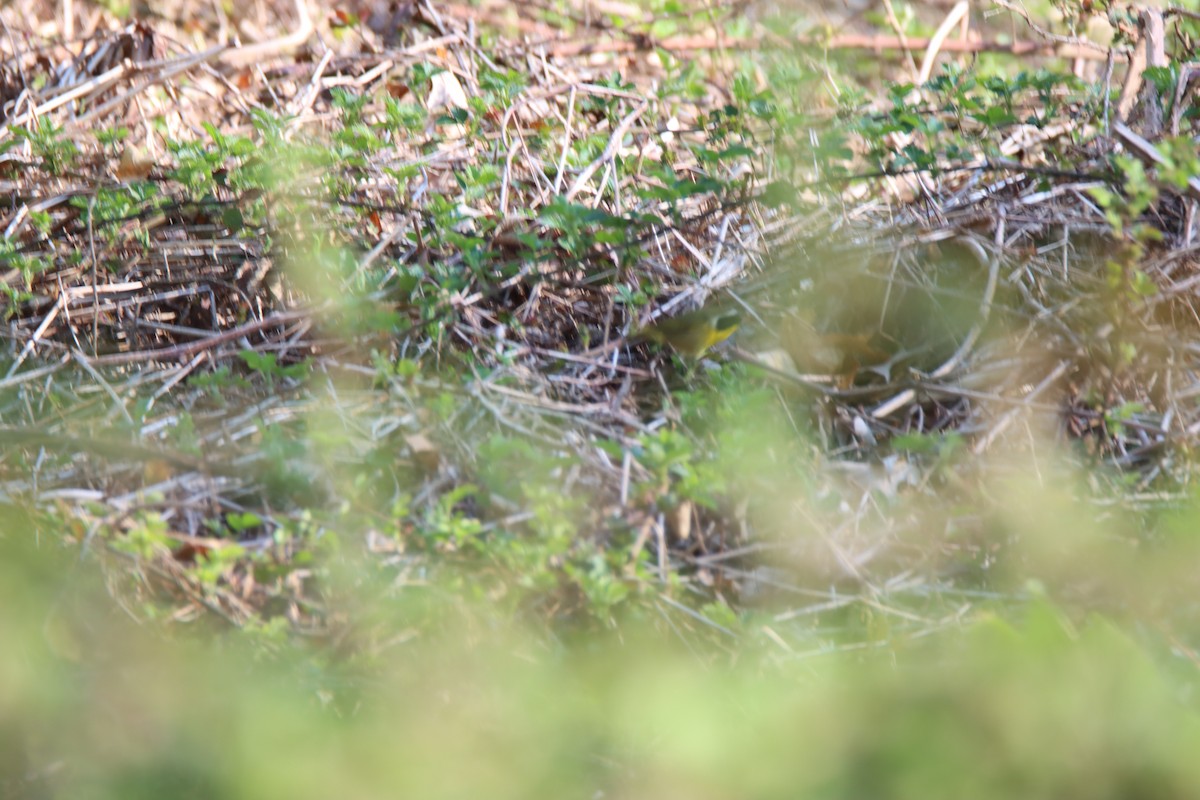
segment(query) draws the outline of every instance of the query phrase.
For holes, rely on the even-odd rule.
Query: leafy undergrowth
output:
[[[338,648],[292,641],[293,655],[269,657],[242,638],[215,648],[210,637],[179,629],[170,639],[114,610],[94,571],[82,569],[72,554],[8,538],[0,555],[0,676],[0,788],[10,797],[330,797],[582,796],[755,798],[1076,797],[1188,797],[1200,784],[1194,753],[1200,744],[1194,665],[1173,660],[1100,618],[1077,625],[1042,601],[1017,614],[979,615],[958,631],[862,651],[833,649],[799,655],[744,642],[733,660],[690,648],[637,623],[563,647],[480,607],[447,617],[437,631],[403,636],[365,672],[344,661]],[[424,600],[411,596],[370,603],[371,613],[414,618],[428,613]],[[88,659],[74,662],[61,653],[87,638]]]
[[[323,16],[263,3],[254,26],[316,31],[296,53],[283,41],[207,48],[227,27],[211,10],[88,31],[82,43],[4,41],[2,175],[16,187],[1,253],[9,338],[0,385],[0,491],[5,559],[0,698],[7,791],[37,796],[246,795],[572,793],[860,797],[1194,795],[1196,618],[1189,592],[1196,517],[1189,459],[1200,428],[1192,247],[1195,160],[1185,76],[1192,17],[1172,14],[1171,67],[1105,74],[1103,57],[1079,67],[944,55],[938,70],[848,58],[849,34],[663,1],[582,15],[557,2],[515,19],[506,5],[406,4],[392,15],[350,7]],[[696,307],[741,313],[735,344],[689,359],[639,339],[642,326]],[[1139,33],[1119,9],[1106,14],[1116,33],[1101,46],[1080,38],[1091,4],[1053,40],[1019,12],[1011,18],[1034,41],[1124,59]],[[884,24],[927,37],[935,28],[924,10]],[[24,0],[25,19],[54,19],[46,3]],[[989,22],[981,30],[992,51],[1007,46]]]

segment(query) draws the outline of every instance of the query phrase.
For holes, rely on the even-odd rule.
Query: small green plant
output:
[[[144,560],[150,560],[169,553],[174,542],[167,533],[169,529],[168,523],[156,512],[138,512],[134,517],[134,523],[123,534],[115,533],[110,541],[114,550],[130,554]]]
[[[743,622],[737,611],[724,601],[714,601],[704,604],[697,611],[711,622],[728,631],[738,632],[743,628]]]
[[[416,532],[434,551],[449,552],[464,550],[478,551],[482,544],[480,537],[483,529],[481,521],[459,509],[459,505],[474,497],[478,490],[473,484],[463,484],[443,494],[426,510],[417,526]]]
[[[206,548],[198,557],[193,571],[193,575],[202,587],[210,590],[216,587],[224,576],[231,570],[240,565],[247,556],[246,549],[233,543],[218,547]]]
[[[343,164],[355,167],[366,167],[369,156],[382,148],[385,143],[375,128],[364,120],[364,111],[371,99],[368,95],[358,95],[341,88],[334,88],[333,93],[333,106],[342,113],[342,126],[333,132],[334,155]]]
[[[1110,257],[1105,260],[1105,279],[1113,301],[1119,307],[1128,307],[1140,300],[1157,295],[1158,287],[1140,265],[1144,261],[1147,243],[1159,240],[1162,235],[1155,229],[1146,225],[1138,225],[1133,228],[1131,235],[1117,240]]]
[[[1197,154],[1194,142],[1188,136],[1167,137],[1157,144],[1162,160],[1156,167],[1154,176],[1179,192],[1187,191],[1192,183],[1200,174],[1200,155]]]
[[[636,454],[642,465],[650,472],[652,477],[640,486],[662,508],[673,508],[686,499],[703,506],[713,507],[725,486],[724,477],[715,462],[699,453],[693,441],[681,431],[664,428],[654,433],[641,436]]]
[[[479,72],[477,78],[480,88],[483,92],[483,99],[486,108],[508,108],[514,101],[528,87],[528,77],[520,71],[511,68],[503,71],[489,67],[483,67]]]
[[[33,226],[42,236],[46,236],[50,231],[53,224],[53,219],[49,213],[45,211],[30,211],[30,221]]]
[[[273,353],[260,353],[256,351],[247,349],[242,351],[238,354],[248,368],[258,373],[270,388],[278,380],[284,379],[300,381],[310,375],[312,366],[311,359],[307,358],[299,362],[287,366],[279,365],[277,356]]]
[[[10,125],[9,130],[14,137],[28,142],[34,155],[41,159],[42,169],[53,175],[60,175],[67,169],[72,168],[79,153],[77,145],[70,139],[63,136],[63,128],[54,124],[49,118],[44,116],[37,119],[33,128],[22,128]]]
[[[178,422],[168,430],[171,443],[181,452],[195,456],[201,456],[201,442],[195,426],[194,418],[191,413],[184,411],[177,415]]]
[[[261,182],[257,178],[247,181],[239,179],[240,170],[244,165],[254,163],[259,154],[259,146],[247,136],[225,134],[209,122],[203,122],[203,127],[210,137],[211,143],[168,141],[168,147],[174,154],[177,165],[170,175],[193,193],[192,197],[203,198],[214,196],[220,187],[227,186],[238,191],[250,188],[261,188]]]
[[[252,388],[252,383],[244,377],[234,374],[231,368],[227,365],[223,365],[209,372],[196,374],[189,378],[188,385],[203,390],[207,396],[222,403],[226,392],[231,389],[246,390]]]
[[[99,0],[98,4],[118,19],[125,20],[129,18],[132,12],[132,4],[131,0]]]
[[[1107,187],[1101,186],[1089,188],[1089,194],[1093,197],[1104,212],[1106,219],[1116,234],[1121,235],[1132,228],[1141,214],[1158,199],[1159,193],[1141,161],[1127,156],[1116,156],[1113,162],[1121,181],[1122,193],[1118,193]]]
[[[266,620],[254,617],[248,620],[243,624],[240,630],[241,636],[249,642],[257,657],[262,658],[272,657],[287,651],[292,635],[291,624],[285,616],[277,616]]]
[[[577,585],[587,599],[589,612],[597,618],[611,624],[614,609],[629,597],[630,589],[621,574],[622,564],[612,564],[613,553],[599,549],[595,549],[584,558],[568,561],[563,568],[565,575]]]
[[[11,319],[18,310],[21,304],[32,298],[32,294],[28,291],[6,283],[0,282],[0,296],[7,301],[3,304],[5,321]],[[30,278],[26,277],[26,285],[28,286]]]
[[[933,455],[939,463],[950,459],[963,448],[965,442],[961,434],[957,432],[948,433],[910,433],[897,436],[892,440],[892,445],[895,449],[908,451],[913,453]]]
[[[1105,409],[1104,416],[1106,426],[1112,437],[1123,438],[1126,433],[1126,424],[1145,411],[1145,404],[1138,402],[1126,402],[1117,407]]]
[[[903,434],[894,438],[891,444],[895,450],[916,454],[923,455],[931,461],[927,466],[931,474],[942,477],[954,471],[955,465],[964,450],[966,443],[962,435],[958,431],[946,433],[915,433]]]
[[[384,118],[381,124],[384,131],[395,137],[408,136],[422,129],[426,121],[426,115],[423,109],[414,103],[406,103],[390,96],[383,98]],[[405,179],[418,173],[416,167],[410,168],[410,172]],[[395,176],[396,171],[392,170]]]
[[[86,223],[92,226],[97,234],[110,244],[118,243],[128,222],[136,218],[158,202],[158,190],[154,183],[139,181],[117,186],[99,186],[93,197],[77,196],[70,198],[71,205],[81,210]],[[132,234],[145,249],[150,249],[149,231],[140,226],[132,228]]]
[[[110,148],[114,148],[126,140],[129,136],[131,132],[128,128],[122,126],[101,128],[95,132],[96,139],[103,147]]]
[[[25,255],[20,250],[19,246],[15,241],[7,240],[0,240],[0,264],[18,270],[23,278],[26,289],[32,287],[33,281],[37,276],[49,271],[54,267],[52,263],[47,257]],[[10,305],[6,307],[6,314],[10,315],[16,311],[16,305]],[[14,298],[18,296],[19,292],[15,287],[9,287]]]
[[[559,245],[572,256],[579,258],[587,256],[593,245],[616,245],[626,241],[630,221],[595,208],[570,202],[558,197],[541,209],[537,220],[548,228],[559,233]]]
[[[1103,211],[1118,243],[1114,253],[1105,262],[1107,285],[1121,303],[1128,304],[1157,294],[1158,288],[1140,265],[1144,262],[1147,246],[1162,239],[1162,234],[1157,228],[1140,220],[1141,215],[1159,199],[1159,191],[1154,178],[1148,174],[1141,161],[1120,155],[1113,160],[1121,179],[1122,192],[1118,193],[1106,187],[1094,187],[1088,191]],[[1187,170],[1200,164],[1193,156],[1180,158],[1179,162],[1169,161],[1164,173],[1169,176],[1170,182],[1187,184]]]

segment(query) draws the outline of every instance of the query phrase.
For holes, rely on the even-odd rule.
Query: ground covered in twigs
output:
[[[829,39],[739,8],[655,13],[631,6],[565,12],[554,5],[352,4],[329,12],[265,3],[242,16],[162,8],[129,23],[88,5],[65,22],[55,4],[30,0],[5,7],[2,69],[6,349],[0,381],[0,487],[6,502],[105,564],[112,593],[135,618],[223,620],[274,642],[298,632],[371,653],[406,641],[395,622],[339,601],[347,585],[379,599],[420,594],[437,615],[463,598],[567,628],[651,616],[682,637],[764,638],[787,652],[876,643],[955,625],[983,603],[1016,602],[1047,589],[1061,603],[1128,611],[1154,563],[1133,563],[1125,577],[1092,572],[1139,548],[1158,513],[1190,494],[1190,452],[1197,435],[1193,154],[1181,145],[1192,119],[1187,77],[1124,65],[1131,50],[1163,48],[1132,15],[1103,46],[1074,33],[1051,36],[1017,13],[1012,20],[1041,62],[1012,66],[962,53],[1003,50],[992,33],[927,37],[926,66],[900,36],[894,81],[886,91]],[[650,321],[700,307],[738,310],[744,321],[733,341],[692,360],[638,339]],[[1139,520],[1108,537],[1048,552],[1040,536],[1071,519],[1104,526],[1135,510]],[[1180,47],[1192,18],[1167,15]],[[1051,57],[1069,43],[1077,75]],[[1088,502],[1039,505],[1045,491]],[[1172,585],[1146,602],[1174,607]]]

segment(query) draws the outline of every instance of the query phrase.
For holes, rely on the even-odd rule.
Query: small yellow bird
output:
[[[702,309],[670,318],[661,319],[637,331],[632,338],[669,345],[680,354],[697,360],[711,347],[725,340],[736,331],[742,321],[738,312]]]

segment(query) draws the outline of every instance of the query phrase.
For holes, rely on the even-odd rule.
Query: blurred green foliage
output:
[[[17,508],[4,508],[7,522],[0,547],[0,796],[158,799],[164,797],[448,797],[961,798],[1186,798],[1200,792],[1200,723],[1195,712],[1195,670],[1164,652],[1149,649],[1099,616],[1076,625],[1048,602],[1033,602],[1016,625],[984,613],[962,628],[873,650],[791,653],[747,647],[733,659],[680,646],[635,625],[613,635],[556,643],[514,625],[472,625],[484,615],[470,613],[392,649],[367,671],[354,671],[327,651],[291,645],[266,658],[242,639],[163,638],[163,630],[136,627],[108,597],[90,557],[29,536],[31,523]],[[400,617],[414,610],[401,601],[387,607]]]

